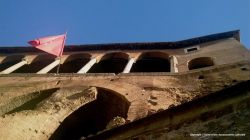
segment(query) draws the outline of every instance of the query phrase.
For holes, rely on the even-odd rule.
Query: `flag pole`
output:
[[[65,42],[67,34],[67,31],[66,31],[63,43],[63,46],[60,52],[59,60],[59,64],[57,68],[57,74],[59,74],[59,71],[61,63],[61,57],[65,46]]]

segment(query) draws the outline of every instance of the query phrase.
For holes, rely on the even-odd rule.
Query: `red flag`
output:
[[[41,38],[30,41],[28,43],[33,46],[37,48],[38,49],[42,50],[46,52],[57,56],[61,56],[63,52],[63,50],[65,43],[66,38],[66,34],[62,34],[64,35],[50,36]]]

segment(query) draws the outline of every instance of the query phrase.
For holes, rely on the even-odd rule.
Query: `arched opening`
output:
[[[129,54],[118,52],[113,52],[115,53],[110,53],[103,56],[102,59],[89,70],[89,73],[121,73],[125,67],[128,61],[129,56],[127,55]]]
[[[191,59],[193,60],[189,61],[188,66],[189,70],[202,68],[205,67],[213,66],[214,64],[214,63],[211,57],[198,57],[200,58]]]
[[[59,73],[77,73],[84,65],[90,61],[91,55],[86,53],[83,53],[79,54],[75,54],[71,55],[66,59],[64,63],[60,65]],[[56,73],[57,69],[57,67],[56,67],[49,72],[50,73]]]
[[[25,65],[22,67],[13,72],[14,73],[35,73],[37,72],[51,63],[55,60],[55,56],[51,55],[41,55],[37,56],[30,64]]]
[[[97,88],[97,96],[96,100],[84,105],[77,110],[75,111],[66,118],[57,129],[50,138],[50,140],[66,140],[70,139],[73,140],[77,140],[81,138],[79,137],[87,137],[87,136],[92,134],[93,135],[100,131],[104,130],[109,122],[111,120],[115,117],[119,116],[124,118],[125,119],[127,118],[127,114],[130,103],[122,96],[118,93],[105,89],[101,88]]]
[[[131,72],[170,72],[170,64],[169,57],[166,53],[160,52],[148,52],[141,54],[137,61],[136,62],[133,66],[131,70]]]
[[[16,64],[22,60],[25,56],[26,55],[11,55],[9,56],[8,56],[1,62],[0,67],[0,71],[2,71]]]

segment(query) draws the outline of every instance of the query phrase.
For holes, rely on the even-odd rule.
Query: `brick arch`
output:
[[[73,54],[66,58],[67,59],[63,62],[64,63],[60,65],[60,71],[58,72],[63,73],[76,73],[91,59],[91,55],[88,53],[81,53],[77,54]],[[56,67],[49,72],[51,73],[55,73],[57,71],[57,67]]]
[[[169,55],[163,52],[143,52],[138,58],[136,62],[133,66],[131,70],[131,72],[170,72],[170,66]]]
[[[40,55],[39,55],[35,57],[33,61],[29,64],[25,65],[22,67],[16,70],[14,73],[35,73],[42,69],[54,61],[56,57],[52,55],[44,54]]]
[[[8,68],[13,65],[14,65],[19,62],[26,57],[24,56],[26,55],[10,55],[6,57],[2,60],[2,61],[0,65],[0,71],[2,71]]]
[[[110,52],[112,53],[108,53],[103,56],[102,55],[101,61],[108,59],[116,58],[125,59],[129,59],[129,55],[127,53],[119,52]]]
[[[61,124],[55,131],[50,138],[50,140],[79,139],[83,136],[83,137],[87,137],[88,135],[95,134],[100,131],[104,130],[108,124],[111,120],[118,116],[124,118],[124,121],[127,117],[128,109],[129,109],[130,103],[124,96],[117,92],[109,89],[97,87],[96,89],[97,89],[96,99],[82,106],[73,112],[68,116],[65,118]]]
[[[190,70],[202,68],[212,66],[214,65],[214,62],[212,58],[210,57],[197,57],[199,58],[195,58],[189,61],[188,64],[188,69]]]
[[[108,53],[103,56],[98,63],[97,63],[90,69],[89,73],[121,73],[125,67],[128,61],[129,57],[129,55],[125,53],[121,52],[111,52],[113,53]]]

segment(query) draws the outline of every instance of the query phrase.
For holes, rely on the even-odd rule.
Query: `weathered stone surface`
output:
[[[239,32],[230,32],[225,34],[215,35],[174,43],[115,44],[105,47],[114,49],[107,52],[101,46],[88,50],[81,48],[69,48],[62,57],[60,73],[56,74],[56,68],[52,69],[50,73],[38,75],[35,71],[53,62],[55,58],[35,53],[28,49],[6,48],[1,52],[0,61],[0,72],[25,58],[30,63],[9,74],[0,74],[0,139],[8,140],[17,139],[23,140],[30,139],[44,140],[69,139],[140,139],[144,140],[153,139],[159,140],[172,139],[220,139],[216,137],[192,136],[190,134],[221,133],[243,133],[249,136],[249,88],[243,83],[249,83],[250,77],[250,52],[239,43]],[[97,64],[92,65],[88,72],[96,73],[76,74],[90,59],[96,59]],[[132,73],[122,73],[130,57],[135,60],[131,69]],[[193,68],[197,69],[189,70],[191,63],[194,59],[199,60]],[[12,54],[15,49],[23,52],[27,51],[27,54]],[[189,47],[196,47],[196,51],[186,52]],[[153,66],[145,65],[148,60]],[[205,57],[211,60],[208,65],[207,59],[201,59]],[[81,50],[81,52],[74,52],[74,50]],[[122,46],[128,49],[121,48]]]
[[[80,76],[50,77],[31,77],[27,79],[24,77],[0,77],[0,84],[7,80],[9,86],[15,84],[14,88],[6,88],[6,84],[0,85],[0,89],[4,94],[1,98],[1,108],[2,116],[0,119],[1,128],[0,135],[2,139],[11,139],[18,137],[21,139],[48,139],[56,129],[64,120],[68,115],[78,108],[91,101],[95,100],[97,92],[94,86],[99,87],[103,87],[114,90],[129,101],[130,105],[127,116],[126,121],[133,121],[145,117],[149,114],[153,114],[160,110],[164,110],[170,107],[177,106],[184,103],[204,96],[219,90],[223,89],[227,86],[235,85],[241,81],[249,80],[250,75],[249,71],[243,71],[239,67],[227,66],[221,68],[220,73],[218,73],[216,69],[208,71],[203,71],[204,79],[201,80],[197,78],[200,74],[200,72],[196,72],[173,76],[168,75],[152,76],[135,76],[117,77],[117,80],[113,81],[108,80],[112,77],[100,77],[90,76],[84,79]],[[46,91],[50,89],[55,89],[53,93],[49,93],[45,99],[40,101],[35,105],[29,108],[22,110],[22,105],[37,98],[41,98],[37,95],[46,94]],[[246,64],[242,64],[242,66],[249,68],[249,64],[247,62]],[[206,120],[210,118],[206,116],[202,117]],[[32,87],[31,83],[33,83],[37,86]],[[12,106],[7,109],[8,103]],[[247,106],[243,104],[236,107]],[[12,80],[20,81],[17,83]],[[152,101],[157,104],[150,103]],[[135,79],[138,79],[135,84]],[[221,124],[226,126],[228,124]],[[7,96],[8,94],[13,96]]]

